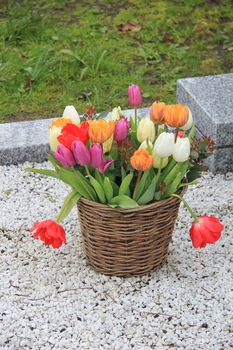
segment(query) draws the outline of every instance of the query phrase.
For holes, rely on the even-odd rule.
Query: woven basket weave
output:
[[[96,271],[106,275],[119,276],[132,276],[145,274],[161,266],[166,260],[168,251],[168,247],[178,213],[180,202],[175,196],[170,198],[147,205],[142,206],[132,209],[116,209],[82,198],[78,201],[78,212],[85,249],[88,264]],[[186,192],[182,191],[181,195]]]

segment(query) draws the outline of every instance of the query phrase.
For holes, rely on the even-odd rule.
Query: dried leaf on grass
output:
[[[140,25],[136,23],[130,22],[125,22],[127,23],[123,23],[118,25],[117,26],[118,31],[127,32],[137,32],[141,30],[141,25]]]

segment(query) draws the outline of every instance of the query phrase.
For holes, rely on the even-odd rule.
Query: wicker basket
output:
[[[81,230],[84,242],[87,261],[90,266],[96,271],[106,275],[119,276],[128,276],[143,275],[159,267],[165,263],[167,256],[169,243],[171,239],[174,226],[178,213],[180,202],[175,196],[170,198],[147,205],[141,206],[134,209],[116,209],[82,198],[78,201],[78,212],[81,225]],[[182,191],[181,195],[186,192]]]

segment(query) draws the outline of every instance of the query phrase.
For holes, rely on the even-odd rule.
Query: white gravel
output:
[[[138,350],[157,349],[182,349],[189,350],[208,349],[223,350],[232,349],[233,314],[232,305],[233,296],[232,285],[232,239],[231,230],[233,218],[233,174],[221,175],[206,174],[200,184],[190,189],[185,197],[200,214],[208,213],[220,217],[225,226],[223,236],[217,244],[201,251],[193,250],[188,232],[191,220],[185,209],[181,208],[169,254],[168,263],[160,270],[142,278],[112,278],[95,273],[86,264],[80,240],[79,227],[75,210],[64,224],[67,234],[68,244],[59,250],[54,250],[33,239],[27,230],[35,221],[54,217],[67,191],[66,187],[55,180],[24,172],[21,169],[31,164],[25,164],[18,167],[14,166],[0,167],[0,332],[0,349],[76,349],[117,349],[121,350],[134,349]]]

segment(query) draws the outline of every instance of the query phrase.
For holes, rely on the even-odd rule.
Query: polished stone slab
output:
[[[35,162],[42,162],[46,160],[49,151],[48,138],[48,129],[51,124],[52,119],[41,119],[39,120],[27,121],[12,123],[0,124],[0,165],[4,165],[17,164],[22,163],[26,161]],[[148,108],[143,108],[138,110],[138,112],[141,117],[145,117],[148,113]],[[124,111],[125,116],[134,116],[134,111],[130,109]]]
[[[211,136],[217,147],[233,146],[233,74],[224,74],[220,75],[190,78],[180,79],[177,82],[177,102],[187,104],[192,111],[196,124],[203,134]]]
[[[229,171],[233,171],[233,74],[223,74],[220,75],[190,78],[181,79],[177,81],[177,102],[178,102],[188,105],[192,112],[197,127],[202,134],[210,136],[215,143],[216,149],[213,155],[208,160],[209,169],[215,173],[225,173]]]

